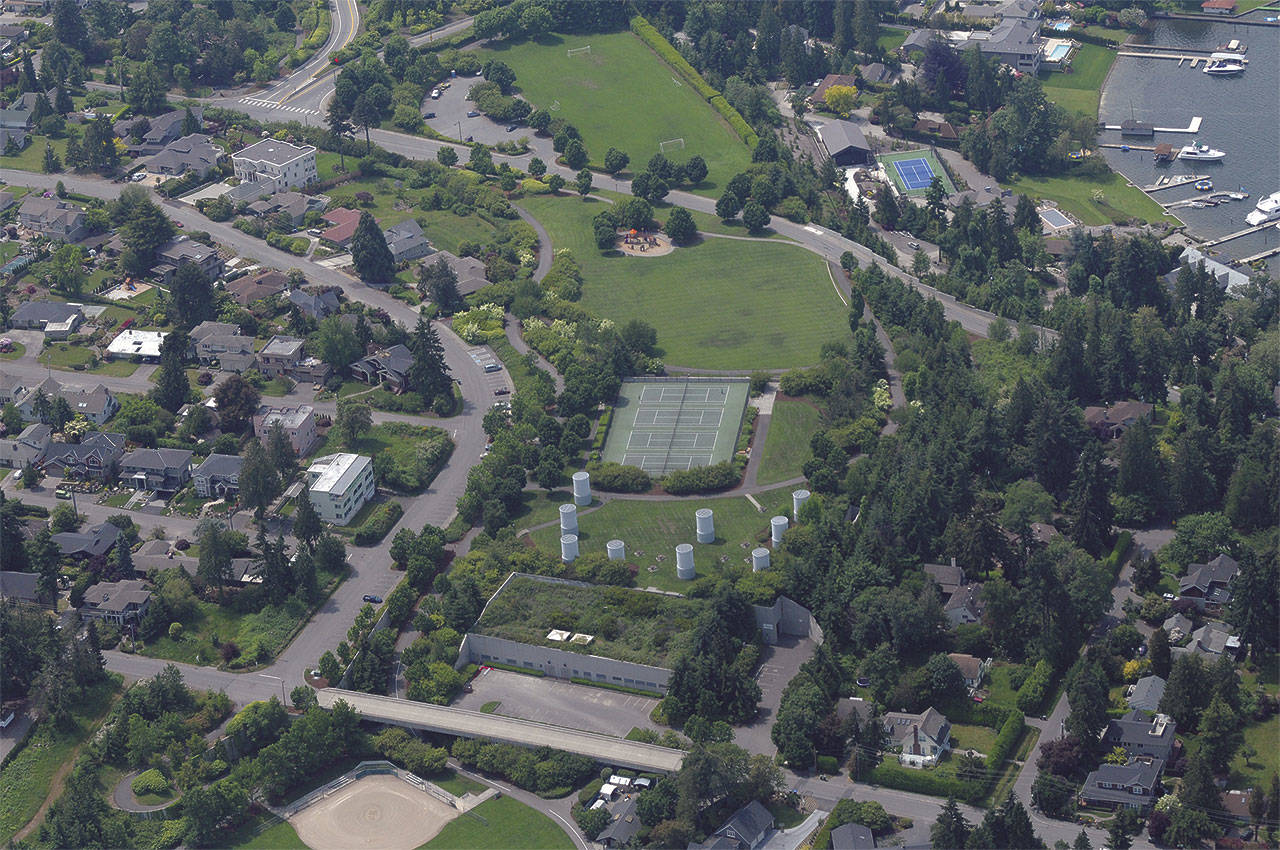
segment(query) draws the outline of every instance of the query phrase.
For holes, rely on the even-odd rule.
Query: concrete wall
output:
[[[824,633],[809,610],[787,597],[783,596],[778,598],[772,606],[753,605],[757,625],[761,630],[765,643],[776,643],[778,635],[813,639],[818,645],[824,641]]]
[[[567,680],[574,677],[587,678],[602,684],[641,688],[666,694],[671,673],[668,669],[553,648],[533,645],[469,632],[463,639],[457,664],[460,668],[468,663],[484,664],[492,662],[542,672],[548,676]]]

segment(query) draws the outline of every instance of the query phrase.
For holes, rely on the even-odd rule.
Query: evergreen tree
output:
[[[1221,695],[1216,695],[1199,719],[1199,727],[1200,749],[1213,772],[1218,773],[1225,773],[1233,758],[1244,742],[1240,716]]]
[[[1129,850],[1132,846],[1132,840],[1129,834],[1124,827],[1119,818],[1115,818],[1108,829],[1108,846],[1113,850]]]
[[[664,227],[665,231],[676,245],[685,245],[694,241],[697,236],[697,227],[690,213],[682,207],[674,207]]]
[[[1092,850],[1092,846],[1089,837],[1083,828],[1077,836],[1072,845],[1072,850]]]
[[[189,106],[185,108],[181,132],[184,137],[201,132],[201,125],[199,120],[195,115]]]
[[[1152,665],[1152,672],[1157,676],[1168,679],[1171,669],[1171,651],[1167,632],[1162,628],[1157,628],[1153,632],[1149,642],[1149,648],[1148,657]]]
[[[891,231],[897,229],[901,212],[897,201],[891,190],[887,186],[881,188],[876,199],[876,218],[883,228]]]
[[[351,253],[354,267],[361,280],[370,283],[384,283],[389,281],[395,276],[395,266],[394,259],[383,234],[372,215],[367,211],[362,211],[351,244]]]
[[[1099,668],[1093,665],[1087,665],[1080,668],[1068,690],[1068,699],[1071,711],[1066,720],[1065,727],[1068,735],[1080,741],[1081,745],[1096,751],[1098,747],[1098,737],[1109,720],[1107,712],[1109,701],[1107,682]]]
[[[339,98],[335,97],[330,100],[326,113],[326,127],[335,146],[340,154],[340,170],[345,173],[345,158],[344,151],[346,138],[352,129],[350,122],[350,111]]]
[[[1015,229],[1024,230],[1038,235],[1042,232],[1043,226],[1035,202],[1028,196],[1020,193],[1014,212],[1013,225]],[[980,55],[976,47],[971,51],[978,55],[981,62]]]
[[[260,520],[278,491],[278,477],[276,471],[272,466],[260,441],[256,438],[251,438],[243,451],[243,462],[239,477],[240,497],[245,505],[254,509],[255,517]]]
[[[226,583],[231,580],[232,549],[226,533],[218,521],[211,519],[203,520],[197,530],[200,552],[197,570],[197,575],[208,585],[216,587],[221,600]]]
[[[156,376],[156,385],[151,394],[153,400],[163,408],[171,413],[176,413],[187,401],[190,394],[190,384],[184,368],[184,362],[189,344],[189,338],[186,332],[179,328],[167,334],[161,345],[160,358],[160,366]]]
[[[1212,767],[1203,747],[1196,747],[1189,758],[1181,789],[1178,796],[1183,806],[1211,813],[1219,812],[1221,808],[1219,792],[1214,782]]]
[[[309,488],[304,486],[296,498],[296,508],[293,527],[294,536],[306,545],[309,549],[314,550],[316,542],[322,531],[321,522],[312,505],[309,494]]]
[[[411,388],[421,394],[423,398],[429,401],[448,397],[452,390],[452,381],[450,372],[445,359],[443,346],[432,323],[420,314],[410,346],[414,358],[407,376]]]
[[[263,529],[260,525],[257,538],[258,555],[255,559],[256,575],[262,578],[262,588],[273,605],[282,603],[294,590],[294,581],[290,570],[288,554],[282,534],[274,543],[267,539]]]
[[[184,261],[179,267],[172,281],[169,297],[172,317],[179,328],[188,330],[201,322],[211,319],[215,316],[215,302],[212,282],[206,274],[194,263]]]
[[[282,485],[291,482],[297,471],[297,457],[289,438],[280,422],[276,420],[269,429],[266,447],[266,454],[269,462],[278,475]]]
[[[1207,676],[1201,658],[1193,653],[1180,655],[1173,665],[1159,707],[1160,712],[1169,715],[1178,725],[1183,734],[1195,732],[1200,714],[1210,699]]]
[[[111,558],[112,572],[116,580],[131,579],[135,577],[135,569],[131,549],[126,540],[121,538],[113,549]]]
[[[938,818],[932,827],[930,832],[932,846],[936,848],[965,848],[971,830],[971,826],[960,811],[957,802],[953,797],[949,797],[941,810]]]
[[[58,114],[65,115],[75,110],[74,104],[68,91],[65,87],[58,87],[55,94],[54,108]]]
[[[1071,522],[1071,538],[1080,547],[1096,557],[1100,557],[1106,549],[1111,532],[1112,510],[1109,499],[1109,486],[1102,448],[1098,441],[1089,441],[1082,452],[1070,490],[1067,512]]]
[[[47,144],[43,155],[42,170],[45,173],[56,173],[60,171],[62,167],[61,162],[54,151],[51,145]]]
[[[1250,551],[1244,551],[1240,560],[1240,569],[1233,583],[1232,597],[1228,605],[1227,619],[1239,629],[1241,639],[1249,645],[1251,656],[1256,662],[1276,652],[1280,645],[1280,569],[1274,557],[1257,557]]]
[[[1156,443],[1154,430],[1143,420],[1130,428],[1121,439],[1116,487],[1116,493],[1141,500],[1145,508],[1152,513],[1156,512],[1162,507],[1166,489],[1166,485]]]
[[[343,443],[347,448],[354,448],[359,437],[372,427],[372,412],[369,406],[358,401],[346,400],[339,402],[334,423],[334,427],[342,437]]]
[[[424,263],[419,267],[418,278],[421,291],[436,305],[438,315],[449,316],[466,305],[457,287],[458,280],[456,271],[442,258],[433,263]]]

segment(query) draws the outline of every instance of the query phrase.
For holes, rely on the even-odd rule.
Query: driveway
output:
[[[25,703],[14,710],[15,717],[6,728],[0,730],[0,761],[3,761],[23,738],[34,721]]]
[[[472,682],[473,690],[454,703],[454,707],[478,711],[486,704],[497,700],[499,704],[494,713],[511,717],[541,722],[563,727],[623,737],[635,727],[657,728],[648,715],[658,703],[656,699],[575,684],[561,680],[531,676],[491,668],[477,676]]]
[[[761,850],[796,850],[813,833],[820,827],[829,813],[824,811],[814,811],[803,821],[798,825],[789,829],[771,831],[761,846]]]
[[[788,637],[781,638],[779,643],[764,649],[756,676],[762,694],[756,717],[751,724],[735,728],[735,743],[753,753],[759,753],[772,756],[776,751],[770,736],[770,730],[779,708],[782,692],[804,663],[812,657],[815,649],[814,642],[808,638]]]

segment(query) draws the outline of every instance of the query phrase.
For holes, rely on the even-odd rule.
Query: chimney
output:
[[[950,564],[952,568],[955,568],[957,565],[956,559],[953,555],[950,559]]]

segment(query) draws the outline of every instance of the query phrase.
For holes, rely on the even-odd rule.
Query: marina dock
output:
[[[1201,180],[1209,179],[1210,175],[1178,175],[1176,176],[1162,177],[1154,184],[1142,187],[1142,190],[1149,193],[1178,187],[1197,182]]]
[[[1269,248],[1263,251],[1242,259],[1239,262],[1243,264],[1249,264],[1255,261],[1267,258],[1280,252],[1280,246]],[[1270,226],[1274,226],[1273,222]]]
[[[1155,150],[1155,146],[1146,146],[1126,144],[1101,143],[1096,146],[1102,148],[1128,150],[1151,151]]]
[[[1260,225],[1249,227],[1245,229],[1214,240],[1203,243],[1202,247],[1207,248],[1216,246],[1250,234],[1260,232],[1269,227],[1275,227],[1275,222],[1268,222]]]
[[[1194,116],[1187,127],[1181,128],[1157,127],[1153,128],[1155,132],[1174,133],[1187,133],[1194,134],[1199,133],[1203,119],[1199,116]],[[1103,129],[1117,131],[1121,130],[1121,124],[1108,124],[1103,126]]]

